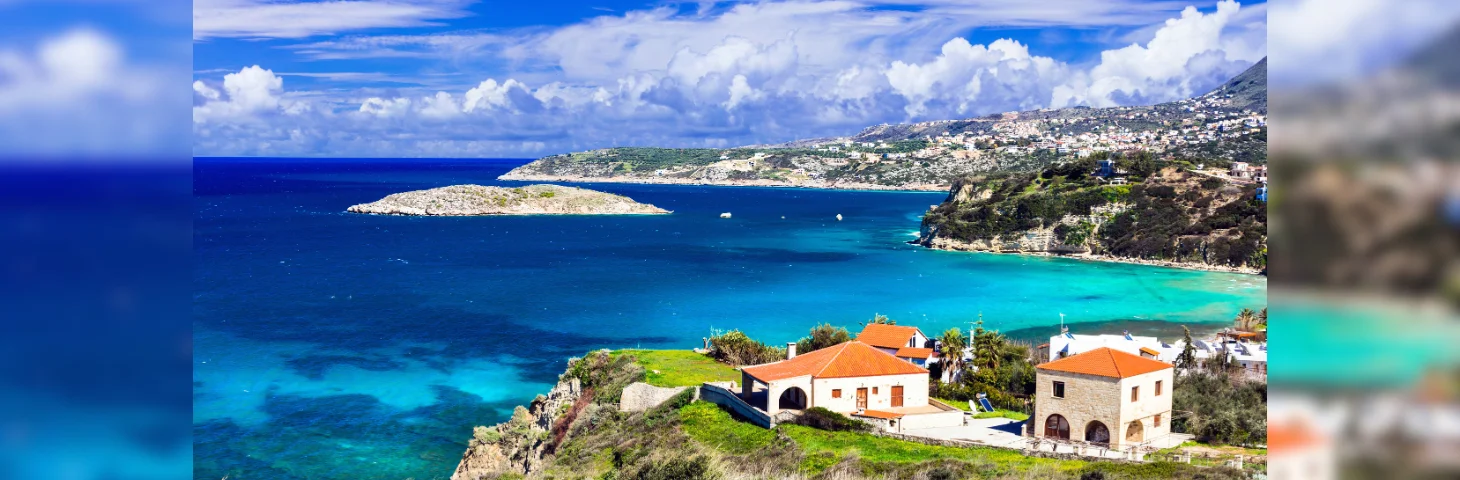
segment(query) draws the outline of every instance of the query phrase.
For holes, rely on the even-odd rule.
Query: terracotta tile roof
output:
[[[1097,349],[1039,365],[1038,369],[1117,378],[1125,378],[1171,368],[1171,364],[1143,357],[1107,347]]]
[[[905,415],[891,412],[873,410],[865,410],[859,413],[853,413],[850,415],[884,419],[896,419]]]
[[[1281,454],[1299,450],[1309,447],[1326,443],[1323,437],[1310,429],[1305,422],[1280,422],[1269,424],[1268,429],[1268,447],[1273,454]]]
[[[1159,356],[1160,354],[1159,352],[1148,347],[1141,347],[1138,351],[1154,356]]]
[[[916,327],[908,326],[900,326],[881,324],[869,324],[857,335],[856,340],[876,347],[889,348],[899,348],[908,346],[909,339],[916,333],[922,333]]]
[[[801,355],[789,360],[760,365],[743,367],[742,371],[761,381],[771,381],[809,375],[815,378],[838,378],[921,373],[926,375],[929,371],[859,341],[851,341]]]
[[[934,350],[931,348],[921,348],[903,347],[898,349],[894,356],[901,358],[909,358],[928,359],[934,355]]]

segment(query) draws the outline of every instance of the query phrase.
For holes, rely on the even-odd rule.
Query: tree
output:
[[[954,380],[957,372],[961,366],[963,355],[967,346],[966,339],[957,327],[946,330],[940,338],[940,354],[942,358],[940,362],[943,367],[943,371],[947,372],[948,381]]]
[[[896,325],[896,321],[891,319],[884,315],[880,314],[874,314],[874,318],[869,322],[860,322],[860,324],[864,326],[870,324],[877,324]]]
[[[1256,313],[1249,308],[1244,308],[1237,314],[1236,319],[1237,328],[1246,331],[1250,331],[1253,325],[1257,323],[1258,318]]]
[[[808,337],[803,338],[797,342],[797,348],[798,354],[802,354],[847,342],[852,339],[851,335],[847,329],[840,327],[835,327],[829,324],[825,323],[814,327],[809,332]]]
[[[980,314],[971,338],[974,354],[974,365],[981,370],[994,370],[999,367],[1001,355],[1005,341],[1004,337],[996,331],[988,331],[983,328],[983,322]]]
[[[1195,353],[1195,349],[1189,329],[1183,325],[1184,337],[1185,344],[1181,352],[1177,357],[1174,366],[1179,369],[1184,370],[1190,369],[1195,366],[1196,362]]]

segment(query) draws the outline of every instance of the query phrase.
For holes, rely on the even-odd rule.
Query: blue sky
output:
[[[609,146],[721,147],[850,134],[879,123],[962,118],[1006,111],[1077,105],[1101,106],[1168,101],[1201,93],[1266,56],[1266,4],[1230,1],[1051,0],[1036,3],[995,0],[800,0],[745,2],[362,0],[311,2],[271,0],[194,0],[193,148],[197,155],[530,157]]]

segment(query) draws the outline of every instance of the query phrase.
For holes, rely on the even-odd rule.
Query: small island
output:
[[[627,197],[586,189],[544,184],[512,188],[471,185],[458,185],[392,194],[378,201],[350,206],[347,211],[355,213],[390,215],[443,216],[509,215],[595,215],[666,214],[672,212],[652,205],[637,202]]]

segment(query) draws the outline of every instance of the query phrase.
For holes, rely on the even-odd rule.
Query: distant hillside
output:
[[[966,119],[876,125],[853,136],[792,141],[780,144],[720,149],[612,148],[544,157],[501,176],[505,180],[788,186],[819,188],[944,190],[961,177],[997,172],[1026,172],[1104,152],[1149,152],[1161,158],[1217,165],[1238,161],[1259,164],[1267,162],[1265,58],[1221,87],[1198,97],[1148,106],[1098,108],[1078,107],[1005,113]]]
[[[1267,58],[1265,57],[1257,63],[1242,73],[1208,93],[1207,96],[1220,95],[1230,95],[1231,104],[1232,108],[1239,108],[1266,113],[1267,109]]]
[[[1118,186],[1095,176],[1096,162],[1090,159],[1053,166],[1038,173],[1020,173],[961,179],[953,185],[948,199],[925,214],[918,244],[941,249],[1017,253],[1044,253],[1090,255],[1094,258],[1196,268],[1255,272],[1265,269],[1267,234],[1266,204],[1256,199],[1256,184],[1236,184],[1177,165],[1162,165],[1150,158],[1138,157],[1116,159],[1116,169],[1126,171],[1131,184]]]

